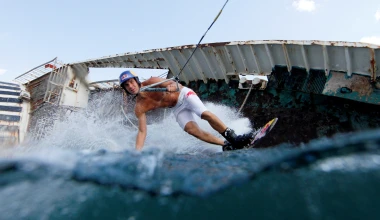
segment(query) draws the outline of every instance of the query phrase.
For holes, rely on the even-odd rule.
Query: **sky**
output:
[[[129,52],[139,52],[145,50],[192,44],[196,45],[227,0],[147,0],[143,1],[121,0],[95,1],[83,0],[68,0],[64,1],[46,0],[0,0],[0,81],[10,82],[15,78],[29,70],[56,57],[63,63],[69,63]],[[380,45],[380,0],[347,1],[341,0],[229,0],[221,15],[202,41],[204,43],[255,40],[309,40],[363,42]],[[89,81],[116,79],[124,69],[92,69],[89,76]],[[138,74],[146,76],[159,75],[162,71],[137,70]]]

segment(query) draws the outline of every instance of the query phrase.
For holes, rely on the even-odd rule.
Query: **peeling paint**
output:
[[[274,117],[278,117],[279,119],[276,129],[272,131],[271,138],[260,144],[260,147],[267,147],[282,143],[290,143],[297,144],[306,143],[313,139],[325,136],[331,136],[339,132],[347,132],[380,127],[380,106],[371,104],[363,103],[352,100],[318,94],[282,89],[277,89],[272,87],[265,90],[252,90],[242,111],[243,115],[249,118],[256,128],[261,126]],[[237,90],[232,88],[227,84],[223,82],[219,82],[219,92],[213,94],[208,90],[206,85],[197,86],[199,83],[192,82],[188,85],[201,96],[203,101],[210,101],[216,103],[221,103],[236,109],[240,108],[247,94],[248,90]]]
[[[364,102],[375,104],[380,104],[380,94],[374,91],[374,86],[371,82],[370,77],[353,74],[351,78],[347,78],[345,73],[331,72],[330,76],[327,82],[323,91],[323,94],[333,96]],[[350,90],[352,92],[346,92]]]
[[[180,79],[188,83],[188,80],[202,80],[207,83],[207,78],[229,82],[234,75],[244,74],[249,75],[272,75],[277,66],[285,66],[289,75],[282,84],[293,90],[317,93],[321,93],[325,86],[326,79],[319,74],[323,72],[326,77],[332,72],[342,72],[348,76],[357,75],[369,77],[372,82],[376,79],[377,63],[380,62],[375,55],[379,53],[380,47],[375,45],[356,42],[330,41],[319,41],[315,40],[309,41],[277,40],[261,40],[257,41],[247,41],[221,42],[200,44],[200,48],[191,59],[197,64],[192,66],[193,71],[182,71]],[[123,54],[103,57],[98,59],[88,60],[78,63],[84,63],[91,67],[114,67],[115,63],[119,63],[121,68],[169,69],[173,73],[179,73],[178,69],[183,61],[189,59],[196,45],[183,45],[173,47],[145,50],[141,52]],[[352,91],[358,91],[361,96],[370,94],[359,87],[367,83],[358,82],[351,85],[357,87]],[[324,94],[340,96],[336,92],[338,88]],[[305,71],[305,76],[299,75],[297,80],[294,75]],[[378,98],[374,97],[367,100],[375,100]],[[147,60],[141,57],[150,57]],[[362,98],[356,100],[366,100]]]

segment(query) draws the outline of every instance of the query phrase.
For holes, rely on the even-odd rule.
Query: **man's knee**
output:
[[[201,115],[201,119],[206,120],[207,120],[207,121],[212,119],[214,116],[214,114],[207,110],[208,111],[204,111]]]
[[[194,136],[199,136],[199,134],[200,130],[198,126],[195,122],[191,121],[187,123],[184,128],[184,131]]]
[[[188,133],[192,133],[196,130],[195,127],[194,122],[191,121],[187,123],[186,124],[184,128],[184,131]]]

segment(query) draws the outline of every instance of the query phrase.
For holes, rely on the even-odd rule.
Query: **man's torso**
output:
[[[172,92],[143,92],[137,96],[135,111],[137,110],[138,112],[143,113],[156,109],[161,108],[169,108],[174,107],[177,103],[180,92],[183,87],[182,85],[178,84],[180,91]],[[166,88],[159,85],[155,87],[158,88]],[[143,86],[147,86],[145,85],[143,84]]]

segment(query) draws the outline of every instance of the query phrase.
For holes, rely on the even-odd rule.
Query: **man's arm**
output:
[[[136,150],[142,150],[147,134],[146,113],[141,113],[140,114],[136,114],[136,115],[138,119],[138,133],[136,139],[136,147],[135,145]]]
[[[170,92],[178,91],[177,90],[177,82],[173,80],[171,80],[162,83],[154,87],[161,88],[165,88]],[[162,78],[156,77],[152,77],[147,80],[143,82],[143,86],[152,84],[160,82],[167,80]],[[179,83],[178,86],[181,86]]]

